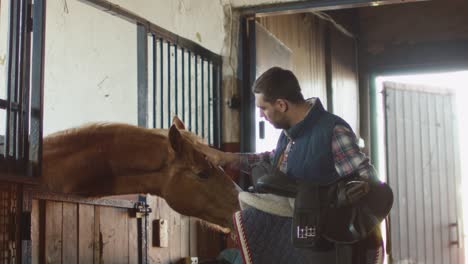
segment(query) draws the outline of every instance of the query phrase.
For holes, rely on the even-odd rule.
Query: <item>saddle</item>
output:
[[[320,251],[329,249],[334,243],[349,244],[362,240],[375,230],[389,213],[393,203],[393,194],[391,188],[385,183],[373,180],[363,180],[357,175],[351,175],[344,177],[340,177],[334,182],[324,185],[317,184],[309,180],[293,179],[266,162],[260,162],[253,168],[252,173],[255,192],[270,193],[295,199],[291,238],[295,247],[308,248]]]

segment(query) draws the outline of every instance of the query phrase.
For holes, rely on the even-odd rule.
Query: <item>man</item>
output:
[[[294,179],[305,179],[320,184],[327,184],[335,181],[340,177],[344,177],[352,174],[357,175],[364,179],[377,179],[376,173],[365,154],[360,151],[356,141],[356,137],[349,125],[343,119],[326,111],[318,98],[304,99],[297,79],[291,71],[273,67],[261,75],[255,82],[253,86],[253,91],[255,95],[256,105],[260,110],[260,114],[275,127],[283,130],[275,151],[257,154],[222,153],[212,154],[207,152],[207,158],[217,165],[240,168],[241,170],[249,172],[254,164],[261,160],[270,159],[273,165],[288,176]],[[361,243],[359,264],[366,263],[382,263],[383,250],[381,237],[377,232]],[[336,263],[327,258],[329,262],[319,262],[322,263]],[[335,251],[330,251],[331,256]]]

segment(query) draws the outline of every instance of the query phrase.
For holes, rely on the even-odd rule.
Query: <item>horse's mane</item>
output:
[[[167,139],[169,129],[157,129],[138,127],[137,126],[123,123],[105,122],[96,122],[94,123],[88,123],[84,125],[55,132],[44,137],[44,142],[51,144],[60,144],[64,143],[71,144],[81,144],[91,138],[107,137],[119,131],[127,133],[137,130],[146,130],[154,135],[159,135]],[[193,144],[200,144],[198,143],[206,144],[206,140],[192,132],[185,130],[179,130],[179,131],[183,137]],[[69,141],[73,138],[73,142]]]
[[[95,122],[93,123],[87,123],[83,125],[76,127],[70,128],[52,133],[46,136],[45,138],[59,138],[72,135],[81,134],[81,135],[88,134],[94,134],[99,131],[103,128],[119,126],[123,127],[126,126],[130,126],[130,125],[122,123],[102,122]]]

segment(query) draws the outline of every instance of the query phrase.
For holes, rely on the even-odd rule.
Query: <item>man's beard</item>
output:
[[[277,129],[288,129],[289,127],[284,120],[280,120],[282,121],[274,122],[270,121],[271,124]]]

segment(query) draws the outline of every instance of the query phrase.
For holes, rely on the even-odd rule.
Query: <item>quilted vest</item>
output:
[[[286,149],[288,143],[292,143],[287,154],[286,152],[287,162],[286,174],[290,177],[309,180],[321,184],[326,184],[334,181],[339,177],[336,171],[334,158],[331,145],[334,127],[337,125],[342,125],[350,129],[350,126],[341,118],[326,111],[318,98],[304,119],[292,127],[282,133],[278,141],[273,162],[277,165],[282,154]]]

